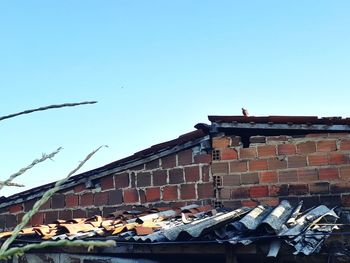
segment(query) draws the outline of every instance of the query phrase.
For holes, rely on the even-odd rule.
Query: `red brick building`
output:
[[[350,119],[282,116],[256,117],[232,116],[209,116],[210,125],[200,124],[195,125],[197,130],[183,135],[174,140],[158,144],[128,157],[70,178],[62,187],[60,191],[51,198],[32,219],[31,224],[49,223],[57,219],[66,219],[96,215],[106,215],[116,210],[138,206],[180,206],[194,203],[228,207],[254,206],[258,203],[276,205],[284,198],[294,204],[303,199],[306,208],[321,203],[331,207],[340,205],[344,211],[343,216],[347,217],[346,208],[350,206],[350,184],[348,180],[350,176]],[[21,219],[23,215],[45,191],[54,185],[48,184],[2,199],[0,206],[0,229],[12,229]]]

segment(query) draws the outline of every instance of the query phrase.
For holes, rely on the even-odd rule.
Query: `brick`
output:
[[[229,137],[216,137],[212,138],[212,148],[223,148],[230,147],[231,142],[231,138]]]
[[[114,187],[114,180],[112,175],[111,175],[101,178],[101,189],[104,190],[113,189]]]
[[[79,205],[79,196],[74,194],[69,194],[65,196],[65,203],[67,208],[76,207]]]
[[[186,182],[195,182],[199,181],[200,177],[200,167],[198,166],[192,166],[190,167],[185,167],[185,178]]]
[[[129,187],[129,174],[127,173],[118,173],[120,174],[115,174],[114,176],[115,188],[119,189],[120,188],[121,188]],[[135,177],[135,173],[133,173],[134,175]]]
[[[259,178],[258,173],[245,173],[241,174],[241,183],[244,184],[255,184],[259,183]]]
[[[270,136],[266,137],[267,142],[281,142],[288,141],[291,137],[289,136],[282,135],[278,136]]]
[[[36,201],[36,199],[31,199],[33,200],[26,201],[24,204],[24,211],[27,212],[31,210]]]
[[[345,166],[347,167],[341,167],[339,170],[341,179],[346,180],[350,180],[350,166]]]
[[[279,185],[273,185],[269,186],[269,196],[275,197],[276,196],[287,196],[289,193],[289,188],[287,184],[283,184]]]
[[[339,173],[337,168],[320,168],[319,171],[319,179],[322,180],[335,180],[339,178]]]
[[[330,164],[333,165],[337,165],[348,164],[350,159],[349,158],[349,154],[335,153],[331,153],[330,156]]]
[[[6,214],[5,216],[5,220],[6,224],[5,224],[7,228],[14,228],[17,224],[17,219],[15,215],[11,214]]]
[[[129,168],[129,170],[134,171],[140,171],[145,169],[145,165],[143,164],[142,164]]]
[[[254,186],[250,188],[250,197],[252,198],[267,197],[269,194],[268,187],[266,186]]]
[[[223,188],[221,189],[219,189],[219,199],[231,199],[231,189]]]
[[[239,158],[242,159],[253,159],[257,157],[257,155],[256,148],[240,148],[239,151]]]
[[[327,206],[331,208],[337,206],[339,206],[341,204],[341,200],[340,195],[320,195],[320,203]]]
[[[108,202],[108,192],[98,192],[94,194],[94,204],[95,206],[99,206],[106,205]]]
[[[241,206],[242,206],[240,201],[235,201],[229,200],[231,201],[224,201],[222,202],[223,206],[223,207],[233,209],[241,208]]]
[[[210,177],[209,169],[209,165],[205,165],[207,166],[202,166],[201,169],[201,173],[202,181],[205,182],[209,182],[211,178]]]
[[[350,140],[341,140],[340,145],[340,150],[350,150]]]
[[[86,210],[86,214],[88,218],[95,217],[93,216],[101,215],[101,210],[97,208],[90,208]]]
[[[58,218],[62,220],[71,220],[72,218],[72,211],[70,210],[64,209],[66,210],[63,210],[59,211]]]
[[[250,172],[251,171],[255,171],[266,170],[268,169],[267,160],[250,160],[248,164]]]
[[[55,209],[58,208],[64,208],[65,206],[65,196],[62,194],[57,193],[55,194],[51,197],[51,208]]]
[[[123,197],[124,203],[137,203],[139,200],[138,191],[136,189],[132,188],[128,189],[124,189],[123,192]]]
[[[211,168],[212,174],[228,174],[228,172],[229,168],[228,163],[224,162],[218,162],[216,163],[212,163]]]
[[[193,149],[190,149],[186,150],[178,152],[178,165],[188,165],[193,163],[192,150]]]
[[[300,154],[307,154],[311,153],[316,152],[316,143],[313,141],[306,141],[308,142],[304,142],[297,144],[297,153]]]
[[[342,182],[338,183],[332,184],[330,186],[330,193],[334,194],[341,193],[349,193],[350,191],[350,183],[346,182]]]
[[[104,207],[102,210],[102,216],[105,217],[109,217],[113,216],[113,213],[117,211],[117,208],[115,207]]]
[[[237,199],[242,199],[249,198],[250,194],[250,188],[248,187],[241,187],[239,188],[235,188],[231,190],[231,194],[232,198]]]
[[[147,188],[146,191],[146,201],[148,202],[152,202],[159,201],[160,199],[160,188],[158,187],[150,187],[152,188]]]
[[[287,161],[285,159],[281,159],[273,158],[272,159],[268,159],[268,169],[270,170],[274,170],[283,169],[287,168]]]
[[[327,182],[317,182],[315,183],[309,184],[309,188],[310,194],[328,194],[329,192],[329,185],[331,185]]]
[[[148,170],[155,169],[160,167],[160,159],[156,159],[152,161],[145,164],[145,169]]]
[[[197,185],[197,191],[198,199],[211,198],[215,197],[214,196],[214,188],[213,183],[201,183]]]
[[[318,170],[316,169],[302,169],[302,168],[297,171],[299,181],[302,182],[308,182],[317,181],[318,179]]]
[[[166,156],[162,158],[161,159],[161,164],[162,168],[166,169],[168,168],[172,168],[176,166],[176,155],[174,154],[172,155]]]
[[[278,206],[280,202],[279,199],[280,198],[270,198],[262,200],[261,201],[260,203],[265,205],[272,206]]]
[[[248,207],[255,207],[259,205],[260,204],[256,201],[250,200],[242,200],[241,202],[241,206]]]
[[[279,178],[279,182],[297,182],[298,180],[297,170],[289,170],[285,171],[280,171],[278,174]]]
[[[58,211],[47,211],[49,212],[45,212],[44,215],[44,220],[45,224],[47,224],[54,223],[58,218]]]
[[[241,146],[241,137],[239,136],[230,136],[231,140],[230,146],[233,147]]]
[[[328,133],[315,133],[313,134],[308,134],[304,136],[307,138],[326,138],[328,137]]]
[[[116,189],[114,190],[108,191],[108,205],[118,205],[123,203],[123,193],[121,189]]]
[[[318,166],[329,165],[329,156],[325,154],[318,154],[314,155],[308,155],[308,162],[309,166]]]
[[[197,164],[201,163],[205,163],[209,164],[211,162],[212,158],[213,157],[209,154],[197,154],[199,155],[195,155],[194,158],[194,162]]]
[[[307,184],[290,184],[289,187],[289,195],[305,195],[309,193],[309,189]]]
[[[151,173],[149,172],[139,172],[141,173],[137,173],[137,187],[140,187],[151,186]]]
[[[246,172],[248,171],[247,162],[248,161],[232,161],[234,162],[230,162],[229,165],[230,169],[230,173]]]
[[[260,172],[260,177],[259,175],[260,181],[260,183],[271,183],[278,182],[278,175],[276,171],[263,171],[265,172]]]
[[[11,205],[8,210],[9,210],[9,212],[13,214],[13,213],[17,213],[23,211],[23,205],[21,204],[13,204],[15,205]]]
[[[196,193],[195,184],[182,184],[180,187],[180,198],[181,200],[196,199]]]
[[[184,176],[183,169],[181,168],[177,168],[169,170],[169,183],[172,184],[176,184],[183,183],[184,181]]]
[[[264,145],[262,146],[258,146],[257,148],[258,156],[261,157],[269,157],[276,156],[276,146],[274,145]]]
[[[294,155],[296,152],[296,146],[293,144],[281,144],[277,146],[277,151],[278,155]]]
[[[138,189],[139,200],[141,204],[147,203],[146,202],[146,194],[144,189]]]
[[[40,208],[40,210],[46,210],[51,209],[51,199],[50,199],[44,203]]]
[[[317,144],[317,151],[320,152],[326,152],[335,151],[337,149],[336,142],[335,140],[327,140],[323,141],[318,141]]]
[[[307,163],[306,156],[288,156],[288,168],[293,168],[306,167],[307,165]]]
[[[266,141],[266,137],[264,136],[251,136],[249,139],[250,143],[265,143]]]
[[[80,196],[80,205],[83,206],[92,206],[93,204],[93,194],[89,192],[90,193],[86,193]]]
[[[153,181],[153,185],[156,186],[166,185],[167,183],[167,170],[156,170],[152,172]]]
[[[81,209],[75,209],[77,210],[73,210],[73,218],[86,218],[86,211]]]
[[[174,201],[178,199],[178,195],[177,186],[166,186],[162,188],[163,194],[163,198],[161,198],[165,201]]]
[[[85,184],[80,184],[74,187],[74,191],[75,193],[79,193],[85,191],[86,189]]]
[[[34,214],[32,218],[31,217],[29,225],[30,224],[32,226],[40,225],[44,224],[44,214],[41,212],[37,212],[39,213]]]
[[[226,175],[222,177],[222,182],[223,186],[237,186],[241,185],[241,178],[240,174],[228,174],[230,175]]]
[[[238,154],[236,150],[234,149],[229,148],[225,148],[220,151],[221,158],[220,156],[221,160],[231,160],[236,159],[238,158]]]

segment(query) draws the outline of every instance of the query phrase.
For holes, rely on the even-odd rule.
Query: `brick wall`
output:
[[[254,206],[259,203],[275,205],[282,199],[286,199],[295,204],[302,199],[305,206],[309,207],[321,203],[332,207],[339,205],[350,208],[350,134],[313,134],[295,137],[287,136],[256,136],[250,138],[250,146],[244,149],[239,137],[222,136],[213,138],[212,142],[213,150],[213,162],[211,168],[215,184],[215,190],[216,202],[227,207]]]
[[[209,164],[211,160],[211,154],[194,154],[194,149],[188,149],[132,168],[116,174],[111,174],[100,179],[93,183],[95,187],[87,189],[84,183],[70,189],[66,189],[54,195],[40,210],[32,219],[30,225],[50,223],[57,219],[70,219],[73,217],[89,217],[95,215],[101,215],[105,216],[119,208],[126,209],[139,205],[146,206],[170,206],[168,205],[180,206],[192,203],[207,203],[212,201],[214,192],[212,179],[209,172],[210,168]],[[31,209],[36,200],[30,200],[23,203],[15,204],[1,209],[0,220],[0,228],[11,229],[20,221],[24,213]]]

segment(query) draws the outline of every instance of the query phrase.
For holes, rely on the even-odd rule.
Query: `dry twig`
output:
[[[0,257],[3,255],[8,248],[11,243],[15,240],[19,233],[27,224],[31,218],[35,213],[37,213],[41,206],[47,202],[53,194],[60,190],[60,186],[66,182],[69,178],[72,175],[78,171],[96,152],[101,149],[101,145],[97,150],[95,150],[86,156],[84,160],[80,162],[78,166],[70,172],[68,174],[65,178],[61,180],[56,182],[54,187],[51,189],[45,192],[41,199],[36,202],[31,210],[29,211],[24,215],[20,224],[18,224],[12,232],[12,234],[2,245],[0,249]]]
[[[16,117],[20,115],[28,114],[39,111],[43,111],[51,109],[61,108],[66,107],[70,107],[88,104],[94,104],[98,102],[96,101],[84,101],[86,102],[74,103],[70,103],[51,105],[37,108],[23,111],[21,112],[3,116],[0,116],[0,121],[11,118]]]
[[[21,175],[33,167],[37,164],[43,162],[48,159],[52,159],[57,153],[59,153],[62,148],[60,147],[55,151],[49,154],[50,155],[43,154],[41,158],[33,160],[31,164],[21,169],[17,172],[11,175],[8,179],[4,181],[0,181],[0,190],[5,186],[11,186],[13,180],[17,177]],[[15,186],[14,184],[13,186]],[[16,186],[18,186],[17,184]]]

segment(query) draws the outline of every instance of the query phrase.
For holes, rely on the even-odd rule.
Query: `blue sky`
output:
[[[207,122],[207,114],[238,115],[242,106],[248,108],[251,115],[294,115],[349,116],[350,56],[350,30],[349,1],[136,1],[0,1],[0,115],[51,104],[89,100],[98,100],[98,104],[87,106],[43,112],[4,121],[0,123],[0,173],[2,180],[45,152],[49,153],[61,145],[64,149],[53,162],[46,162],[16,180],[25,184],[29,188],[62,178],[92,150],[103,144],[109,145],[85,166],[84,170],[98,167],[160,142],[172,139],[183,133],[193,130],[193,126],[199,122]],[[1,194],[7,195],[23,189],[6,188]]]

